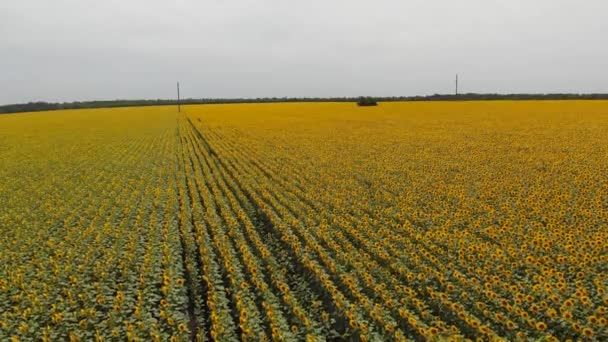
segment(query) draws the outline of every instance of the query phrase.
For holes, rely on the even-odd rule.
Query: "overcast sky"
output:
[[[462,92],[608,92],[608,0],[441,0],[379,0],[371,1],[305,0],[196,0],[1,0],[0,5],[0,104],[37,100],[62,101],[124,98],[169,98],[174,96],[176,80],[181,81],[183,97],[246,97],[396,95],[418,95],[453,92],[455,74],[459,72]]]

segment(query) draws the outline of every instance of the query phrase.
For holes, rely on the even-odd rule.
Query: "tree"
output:
[[[357,105],[360,106],[377,106],[377,102],[375,98],[371,97],[362,97],[364,96],[358,98]]]

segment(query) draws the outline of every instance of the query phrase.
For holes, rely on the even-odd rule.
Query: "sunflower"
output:
[[[272,327],[271,332],[273,338],[278,339],[281,337],[280,330],[276,327]]]
[[[328,322],[329,320],[329,314],[326,312],[322,312],[321,317],[324,322]]]
[[[21,334],[26,334],[29,330],[29,326],[24,322],[20,324],[18,328],[19,332],[23,333]]]
[[[589,338],[594,336],[594,332],[591,328],[585,327],[582,331],[582,333],[584,336]]]
[[[502,322],[504,319],[504,314],[500,312],[499,312],[495,314],[495,318],[498,322]]]
[[[61,322],[63,318],[63,314],[61,312],[57,312],[52,315],[52,319],[53,323],[57,323]]]
[[[479,331],[484,334],[488,334],[490,331],[488,326],[484,325],[482,325],[481,327],[480,325]]]
[[[247,310],[243,309],[242,311],[241,309],[241,314],[239,316],[239,320],[240,318],[241,322],[245,322],[247,319]]]

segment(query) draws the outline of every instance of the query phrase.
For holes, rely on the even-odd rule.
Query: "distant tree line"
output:
[[[373,97],[365,96],[363,96],[358,98],[357,103],[358,106],[377,106],[377,99]]]
[[[181,99],[180,104],[220,104],[243,103],[267,103],[290,102],[358,102],[363,98],[376,102],[417,101],[461,101],[496,100],[608,100],[608,94],[564,94],[560,93],[548,94],[489,94],[467,93],[457,95],[439,94],[420,96],[373,97],[304,97],[298,98],[294,97],[246,98],[221,98]],[[117,100],[52,103],[46,102],[32,102],[20,104],[0,105],[0,114],[11,113],[72,109],[122,107],[137,106],[177,105],[177,100],[161,99],[154,100]]]

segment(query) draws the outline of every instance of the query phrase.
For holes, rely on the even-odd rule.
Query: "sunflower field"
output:
[[[39,341],[314,341],[337,340],[366,341],[525,341],[608,340],[608,101],[491,101],[382,103],[375,107],[359,107],[353,103],[302,103],[187,105],[178,113],[175,107],[140,107],[24,113],[0,116],[0,341]]]

